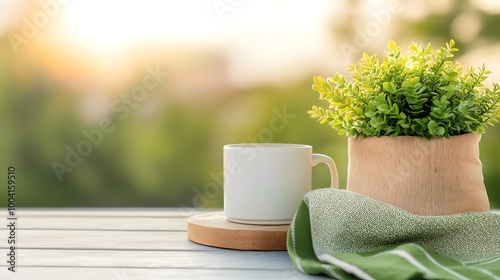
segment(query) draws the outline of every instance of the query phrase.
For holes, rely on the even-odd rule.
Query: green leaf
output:
[[[397,116],[399,113],[399,106],[398,108],[397,104],[393,104],[392,109],[392,110]]]
[[[407,88],[414,87],[418,84],[419,84],[420,79],[418,78],[420,77],[416,77],[409,79],[406,80],[402,83],[402,87]],[[420,85],[421,87],[421,84]]]
[[[412,126],[411,124],[411,129],[418,135],[422,135],[423,133],[423,129],[422,125],[418,124],[413,124]]]
[[[350,128],[348,132],[349,136],[356,136],[358,133],[358,131],[354,128]]]
[[[388,113],[392,112],[391,111],[390,106],[389,108],[388,104],[382,104],[378,106],[377,105],[377,109],[382,112],[387,114]]]
[[[371,119],[370,121],[370,125],[376,128],[380,127],[385,121],[383,117],[379,116],[376,117]]]
[[[366,111],[365,114],[366,117],[371,118],[376,115],[376,112],[374,111]]]
[[[440,136],[444,135],[445,131],[445,129],[444,128],[439,126],[435,121],[431,120],[430,122],[429,120],[428,126],[429,132],[433,135]]]
[[[383,84],[383,88],[387,91],[391,93],[395,93],[396,91],[396,85],[394,83],[390,82],[384,82]]]
[[[388,45],[389,49],[393,51],[394,53],[397,49],[397,47],[398,47],[396,42],[391,39],[390,41],[389,39]]]
[[[459,74],[455,71],[453,71],[447,72],[449,71],[445,71],[444,70],[443,75],[447,81],[453,81],[458,75]]]
[[[419,88],[417,93],[419,94],[423,93],[426,89],[427,88],[425,85],[423,86],[420,88]]]
[[[411,126],[403,120],[401,120],[397,122],[397,124],[404,128],[407,128]]]
[[[455,114],[454,114],[450,112],[451,113],[446,113],[441,116],[441,119],[447,119],[451,118],[455,116]]]

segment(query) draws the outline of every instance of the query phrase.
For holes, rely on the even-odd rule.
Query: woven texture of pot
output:
[[[418,215],[444,215],[468,212],[486,212],[490,210],[489,203],[483,179],[481,162],[479,158],[479,142],[481,138],[481,134],[474,133],[451,137],[450,139],[434,138],[429,141],[419,137],[410,136],[358,138],[350,138],[348,143],[349,163],[348,170],[347,189],[400,208]]]

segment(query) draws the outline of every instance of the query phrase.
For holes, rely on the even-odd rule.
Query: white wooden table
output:
[[[8,214],[5,208],[0,210],[0,280],[17,279],[61,279],[106,280],[159,279],[321,279],[325,277],[304,275],[294,268],[286,251],[261,252],[253,251],[240,251],[221,249],[199,245],[187,240],[187,217],[202,212],[198,211],[175,209],[17,209],[16,218],[16,273],[8,271],[7,255],[9,251],[8,237],[11,231],[7,229]]]

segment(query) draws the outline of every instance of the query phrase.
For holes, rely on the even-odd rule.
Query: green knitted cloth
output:
[[[317,189],[306,194],[290,226],[287,237],[287,247],[289,255],[296,268],[305,274],[325,274],[336,279],[495,279],[500,279],[500,214],[475,212],[444,216],[417,216],[396,207],[391,206],[353,192],[331,189]]]

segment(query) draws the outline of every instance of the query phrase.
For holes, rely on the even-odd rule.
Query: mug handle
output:
[[[339,189],[338,188],[339,183],[338,180],[338,175],[336,165],[332,158],[328,156],[321,154],[312,154],[312,166],[315,166],[320,163],[325,163],[329,168],[331,175],[331,188]]]

